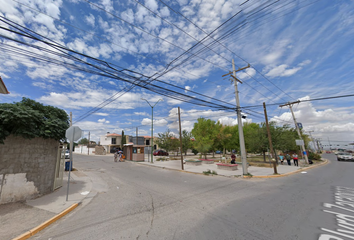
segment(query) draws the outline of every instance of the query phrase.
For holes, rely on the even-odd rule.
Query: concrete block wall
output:
[[[0,144],[0,204],[4,203],[20,201],[33,198],[48,193],[52,191],[55,178],[55,169],[59,144],[59,142],[52,139],[45,139],[41,138],[27,139],[11,135],[4,140],[5,144]]]

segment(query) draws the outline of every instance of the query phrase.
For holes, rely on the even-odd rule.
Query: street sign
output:
[[[296,141],[296,145],[300,146],[303,145],[304,145],[304,141],[300,139],[301,140],[294,140]]]
[[[69,127],[66,131],[65,137],[66,135],[66,137],[69,141],[70,142],[76,141],[81,138],[82,134],[82,130],[78,127],[76,126],[73,126]]]
[[[299,129],[302,129],[303,128],[302,123],[297,123]]]

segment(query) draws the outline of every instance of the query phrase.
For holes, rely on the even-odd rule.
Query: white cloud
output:
[[[99,119],[98,122],[101,123],[110,123],[110,121],[107,121],[104,117],[103,119]]]
[[[109,114],[107,113],[101,113],[98,112],[94,113],[94,115],[105,116],[109,116]]]
[[[154,119],[154,126],[166,126],[168,122],[164,119]],[[144,118],[141,122],[142,125],[151,125],[151,119],[147,118]]]
[[[95,16],[94,15],[90,13],[90,15],[86,16],[85,19],[88,24],[94,27],[95,25]]]
[[[246,80],[254,76],[255,76],[256,72],[254,68],[247,68],[246,70],[241,72],[237,74],[237,77],[241,80]]]

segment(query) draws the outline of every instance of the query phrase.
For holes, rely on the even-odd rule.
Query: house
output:
[[[111,133],[107,132],[107,134],[103,136],[100,137],[100,145],[102,145],[105,149],[107,153],[113,153],[113,152],[116,148],[120,148],[122,149],[121,143],[122,137],[122,135],[114,133]],[[126,142],[129,142],[129,136],[126,135]]]
[[[0,94],[9,94],[9,93],[1,77],[0,78]]]

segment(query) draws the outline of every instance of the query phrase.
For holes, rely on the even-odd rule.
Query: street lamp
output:
[[[153,164],[153,145],[154,147],[153,142],[153,109],[156,105],[159,102],[164,100],[160,99],[152,106],[146,99],[141,98],[141,99],[146,101],[152,109],[151,127],[151,161]]]

